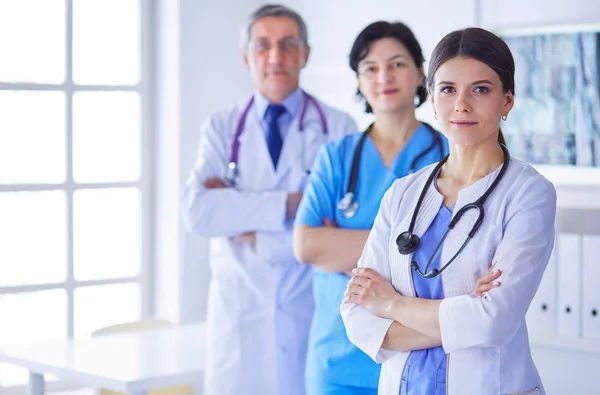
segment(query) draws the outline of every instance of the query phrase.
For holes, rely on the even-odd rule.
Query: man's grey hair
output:
[[[293,10],[285,6],[278,4],[266,4],[254,11],[250,16],[248,22],[241,32],[241,47],[245,49],[249,43],[253,26],[260,19],[266,17],[288,17],[294,20],[297,24],[301,40],[306,48],[308,45],[308,33],[306,24],[301,16]]]

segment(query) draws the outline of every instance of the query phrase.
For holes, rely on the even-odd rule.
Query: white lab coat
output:
[[[210,238],[210,264],[212,272],[208,306],[208,354],[204,390],[204,395],[304,395],[304,374],[308,333],[313,311],[311,268],[300,264],[294,258],[292,243],[293,222],[285,220],[287,193],[302,191],[307,180],[307,171],[312,165],[321,146],[325,141],[340,138],[346,134],[358,132],[357,126],[347,114],[320,103],[328,123],[328,135],[324,135],[315,105],[308,103],[304,132],[299,131],[297,115],[291,124],[285,139],[276,172],[273,167],[266,143],[265,133],[255,111],[250,111],[241,137],[238,162],[240,177],[236,188],[206,190],[202,183],[211,176],[224,179],[237,124],[248,98],[231,108],[215,113],[203,126],[198,158],[185,186],[182,201],[185,223],[195,233]],[[257,241],[255,245],[235,241],[231,236],[256,231]]]
[[[441,275],[445,297],[439,309],[442,346],[448,355],[446,388],[448,395],[544,394],[544,390],[530,353],[525,314],[538,287],[553,247],[556,194],[554,187],[530,166],[513,158],[504,176],[485,204],[485,218],[477,233],[460,255]],[[401,295],[415,296],[410,267],[412,255],[400,255],[395,241],[399,233],[407,230],[420,193],[434,164],[412,175],[396,181],[382,200],[380,210],[358,265],[370,267],[389,280]],[[377,317],[356,304],[342,304],[341,311],[350,340],[375,360],[383,363],[379,386],[379,394],[398,395],[405,363],[410,353],[381,349],[382,342],[392,321]],[[469,210],[448,235],[442,250],[441,264],[448,262],[465,240],[477,217],[477,210]],[[414,234],[422,235],[436,216],[443,202],[443,196],[431,185],[427,192],[416,222]],[[453,211],[454,215],[465,205],[473,202],[485,192],[498,173],[498,169],[483,179],[460,191]],[[486,297],[470,297],[476,281],[487,272],[494,261],[502,271],[501,286],[488,292]]]

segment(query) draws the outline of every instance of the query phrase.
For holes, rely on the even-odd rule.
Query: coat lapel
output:
[[[273,185],[275,178],[275,173],[268,150],[264,133],[260,124],[255,115],[249,114],[244,130],[239,139],[240,145],[239,157],[241,182],[244,187],[252,189],[269,187]]]
[[[320,147],[325,140],[326,136],[321,129],[320,121],[313,119],[315,116],[314,111],[307,110],[304,126],[304,130],[300,132],[299,125],[299,116],[295,118],[291,124],[284,142],[275,175],[276,179],[276,184],[280,182],[294,166],[305,166],[308,168],[302,170],[307,170],[311,167]]]

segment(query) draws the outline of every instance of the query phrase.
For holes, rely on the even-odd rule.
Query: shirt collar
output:
[[[297,87],[289,96],[285,98],[281,104],[286,108],[286,112],[290,114],[293,120],[299,112],[303,97],[303,93],[301,89]],[[254,105],[257,115],[259,119],[263,119],[267,109],[270,103],[268,99],[257,90],[254,94]]]

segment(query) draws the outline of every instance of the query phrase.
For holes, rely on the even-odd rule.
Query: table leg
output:
[[[43,374],[33,373],[35,372],[29,372],[29,380],[27,392],[27,395],[45,395],[45,383]]]

